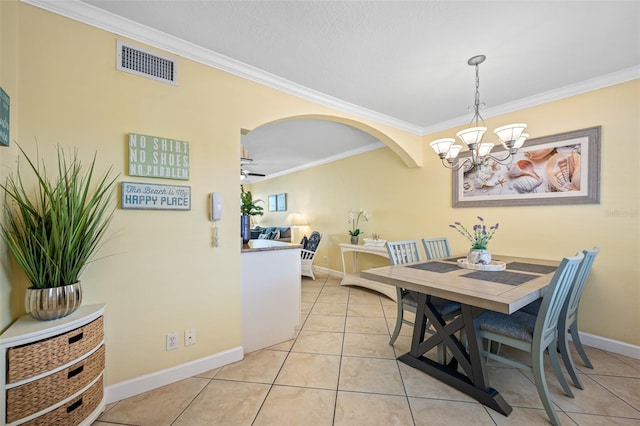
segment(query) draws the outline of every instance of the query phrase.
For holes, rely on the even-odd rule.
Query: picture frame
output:
[[[552,205],[557,204],[596,204],[600,202],[600,180],[601,126],[586,128],[527,140],[507,165],[502,164],[492,159],[485,159],[486,168],[482,168],[480,173],[476,173],[475,167],[465,167],[453,172],[452,204],[454,208],[475,207]],[[491,153],[499,159],[506,157],[507,151],[503,149]],[[468,151],[459,157],[459,162],[471,156]]]
[[[268,211],[273,212],[273,211],[277,211],[277,206],[276,195],[269,195],[268,198]]]
[[[280,193],[282,194],[277,194],[277,211],[286,211],[287,209],[287,204],[286,193]]]

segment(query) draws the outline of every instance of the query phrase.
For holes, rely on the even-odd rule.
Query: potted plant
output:
[[[111,178],[111,167],[97,182],[93,175],[96,161],[95,153],[89,168],[84,171],[76,149],[68,159],[63,149],[57,146],[57,167],[49,178],[44,162],[34,161],[19,147],[28,164],[28,169],[35,177],[34,188],[23,180],[22,171],[18,163],[16,177],[10,175],[1,187],[5,192],[5,223],[0,223],[0,231],[9,249],[31,285],[26,291],[25,308],[35,319],[48,320],[60,318],[70,314],[80,306],[82,299],[82,291],[79,277],[99,247],[115,210],[110,201],[116,177]]]
[[[241,219],[241,236],[244,245],[250,240],[250,226],[251,216],[260,215],[264,214],[263,207],[256,204],[263,201],[259,199],[254,200],[251,191],[245,191],[243,185],[241,185],[241,203],[240,207]]]
[[[487,248],[489,242],[493,237],[499,226],[498,222],[487,229],[484,220],[481,216],[477,216],[480,223],[473,226],[473,232],[468,231],[466,227],[459,222],[455,222],[449,226],[455,229],[472,243],[467,256],[467,260],[469,264],[489,264],[491,261],[491,254]]]
[[[361,234],[361,230],[359,228],[359,221],[361,217],[366,221],[368,221],[368,213],[363,209],[358,210],[360,211],[350,210],[348,213],[348,223],[350,223],[352,229],[348,231],[350,236],[350,240],[351,244],[358,244],[359,235]]]

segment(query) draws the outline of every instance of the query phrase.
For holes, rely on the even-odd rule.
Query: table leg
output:
[[[419,293],[417,310],[410,352],[399,357],[400,361],[424,372],[474,398],[485,405],[506,416],[511,413],[512,408],[495,389],[490,387],[483,356],[482,345],[474,319],[481,311],[467,305],[461,304],[461,315],[447,324],[438,312],[430,302],[427,295]],[[424,354],[441,343],[445,344],[453,356],[452,361],[444,365],[425,357]],[[468,350],[463,346],[455,334],[458,330],[465,333],[468,344]],[[435,328],[436,333],[425,339],[427,318]]]

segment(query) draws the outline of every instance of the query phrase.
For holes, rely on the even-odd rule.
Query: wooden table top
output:
[[[538,265],[557,267],[561,262],[547,260],[498,255],[493,255],[493,259],[507,264],[507,269],[503,271],[473,275],[484,275],[484,279],[480,279],[464,276],[478,271],[458,267],[456,259],[466,256],[454,256],[450,258],[373,268],[360,272],[361,277],[371,280],[427,294],[494,311],[510,314],[540,297],[544,288],[550,283],[555,270],[533,272],[521,269],[514,269],[525,264],[533,266]],[[420,265],[427,263],[440,263],[432,266],[441,266],[447,272],[439,272],[419,269]],[[490,279],[501,280],[510,276],[518,279],[527,279],[527,281],[516,285],[497,282]],[[451,264],[457,268],[450,268]],[[513,269],[508,264],[513,264]]]

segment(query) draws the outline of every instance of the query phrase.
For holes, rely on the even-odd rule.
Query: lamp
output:
[[[285,222],[291,229],[291,242],[294,243],[298,240],[300,236],[296,237],[296,229],[304,228],[308,226],[307,222],[303,215],[299,213],[292,213],[287,216]]]
[[[477,55],[472,57],[467,61],[468,65],[475,66],[475,89],[474,114],[470,124],[475,126],[459,131],[456,135],[470,151],[471,157],[463,160],[457,159],[459,153],[464,145],[455,145],[455,138],[446,138],[438,139],[430,143],[431,147],[441,159],[444,166],[456,171],[464,166],[475,167],[478,171],[482,166],[485,159],[490,158],[501,164],[512,158],[523,145],[529,135],[523,132],[527,125],[523,123],[516,123],[498,127],[494,131],[503,147],[508,151],[507,156],[501,159],[489,154],[496,144],[481,141],[487,128],[479,125],[480,120],[484,126],[484,120],[479,111],[484,104],[480,102],[479,91],[479,65],[485,61],[486,55]]]

